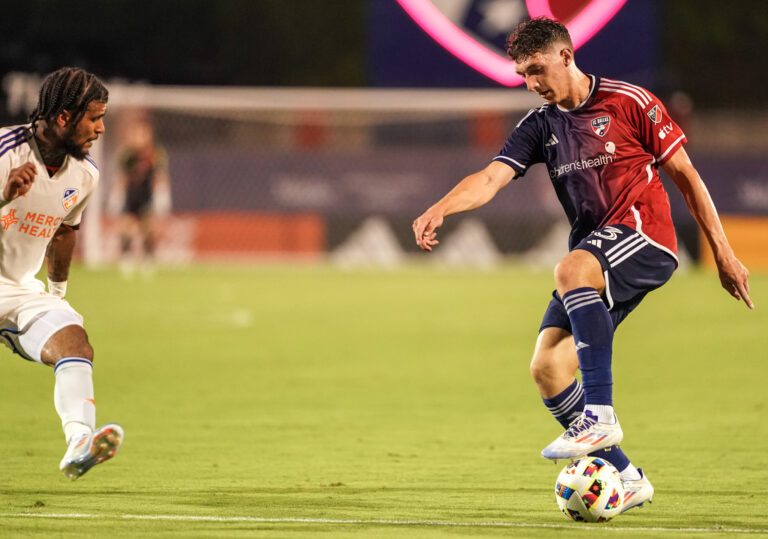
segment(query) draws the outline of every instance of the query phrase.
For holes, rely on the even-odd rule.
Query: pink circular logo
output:
[[[524,83],[523,79],[515,73],[513,62],[480,43],[455,24],[429,0],[396,0],[423,30],[450,52],[473,68],[499,83],[509,86],[515,86]],[[596,34],[621,8],[627,0],[591,0],[577,12],[570,14],[565,23],[571,35],[575,49],[579,48]],[[531,17],[546,16],[555,18],[551,5],[552,0],[526,0],[527,11]]]

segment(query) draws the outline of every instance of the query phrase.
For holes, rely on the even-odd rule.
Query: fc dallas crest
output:
[[[608,115],[595,118],[591,121],[591,126],[593,131],[598,135],[602,137],[608,132],[610,125],[611,118]]]

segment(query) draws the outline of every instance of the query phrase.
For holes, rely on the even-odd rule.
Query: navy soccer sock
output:
[[[575,381],[559,394],[551,398],[542,398],[545,405],[555,418],[566,430],[570,424],[584,409],[585,403],[584,392],[582,387],[578,380],[573,380]],[[621,472],[628,468],[631,464],[629,459],[618,446],[612,446],[589,454],[592,456],[602,458],[613,465]]]
[[[570,320],[581,372],[586,406],[589,410],[590,405],[612,406],[612,376],[611,365],[614,328],[609,312],[595,288],[584,287],[572,290],[566,293],[562,299]]]
[[[619,446],[612,446],[590,453],[589,456],[601,458],[609,462],[620,472],[624,472],[631,464],[629,459]]]
[[[567,429],[571,422],[583,412],[585,403],[584,392],[582,387],[578,380],[574,380],[574,382],[559,394],[551,398],[543,398],[542,400],[549,411],[562,426]]]

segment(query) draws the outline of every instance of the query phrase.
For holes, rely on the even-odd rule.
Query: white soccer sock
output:
[[[637,468],[630,463],[625,469],[620,472],[621,478],[624,481],[634,481],[638,480],[642,478],[640,473]]]
[[[64,432],[68,444],[75,436],[86,433],[91,434],[95,427],[95,406],[91,362],[83,358],[75,357],[66,357],[59,360],[56,364],[54,372],[56,380],[54,392],[54,402],[56,410],[61,419]]]
[[[608,424],[612,424],[616,422],[616,420],[613,407],[609,405],[596,405],[587,404],[585,407],[585,411],[589,411],[598,418],[598,422]]]

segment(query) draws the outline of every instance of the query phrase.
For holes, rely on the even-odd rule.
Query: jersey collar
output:
[[[45,164],[36,139],[34,135],[29,138],[28,142],[37,161],[42,165],[43,169],[47,171],[49,167]],[[57,170],[57,173],[62,170],[66,168],[69,163],[71,155],[67,154],[64,160],[61,165]],[[54,180],[55,173],[52,177],[46,173],[45,175],[49,180]]]
[[[561,111],[566,112],[573,112],[578,110],[584,106],[592,97],[596,92],[598,81],[595,76],[590,74],[589,76],[591,80],[590,90],[588,94],[584,100],[575,107],[571,109],[567,109],[557,104],[557,108]]]

